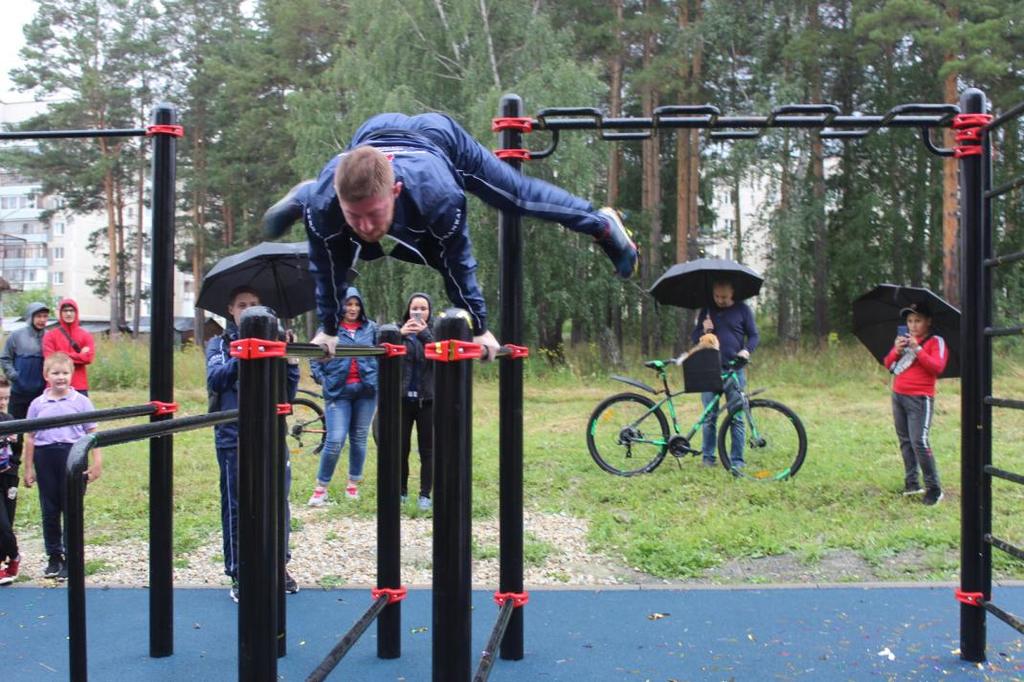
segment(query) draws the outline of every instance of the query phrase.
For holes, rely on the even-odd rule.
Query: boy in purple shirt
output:
[[[704,309],[699,314],[691,338],[695,344],[703,334],[714,333],[718,338],[723,369],[727,369],[732,361],[737,358],[748,359],[759,343],[759,335],[752,311],[745,303],[734,301],[735,288],[729,280],[714,281],[712,292],[714,305]],[[706,392],[701,394],[704,407],[714,400],[716,406],[703,426],[702,448],[703,466],[714,467],[717,438],[716,422],[718,414],[718,396],[714,393]],[[732,433],[730,458],[733,466],[740,469],[744,466],[743,454],[745,434],[744,420],[736,419],[732,425]],[[734,409],[742,400],[740,392],[746,385],[744,370],[739,369],[736,378],[738,385],[730,383],[725,392],[728,410]]]
[[[38,482],[45,550],[49,557],[44,577],[67,579],[61,516],[65,513],[64,502],[66,487],[66,466],[71,447],[81,437],[96,430],[95,422],[85,424],[51,428],[25,434],[24,463],[24,483],[27,488]],[[93,411],[94,407],[89,399],[70,386],[75,364],[68,355],[58,351],[44,360],[44,377],[49,387],[29,405],[27,419],[61,416]],[[91,482],[99,479],[102,469],[102,455],[98,449],[92,449],[93,463],[86,472],[86,480]]]

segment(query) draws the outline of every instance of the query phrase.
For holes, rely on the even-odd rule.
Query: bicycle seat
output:
[[[652,360],[644,362],[644,366],[651,369],[660,370],[665,366],[665,362],[660,360]]]

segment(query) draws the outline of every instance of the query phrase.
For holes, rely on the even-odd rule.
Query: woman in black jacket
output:
[[[417,292],[409,297],[400,330],[407,351],[403,361],[405,384],[403,391],[402,432],[402,466],[401,493],[403,501],[407,498],[412,427],[416,425],[419,455],[421,466],[418,508],[424,511],[431,509],[431,495],[433,471],[433,364],[425,359],[424,346],[432,341],[431,322],[432,301],[428,294]]]

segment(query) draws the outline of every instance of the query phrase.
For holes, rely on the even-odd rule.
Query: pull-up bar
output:
[[[609,117],[596,107],[556,107],[543,109],[534,117],[494,118],[492,131],[513,130],[523,133],[539,130],[550,131],[552,138],[550,146],[542,151],[522,150],[500,150],[499,154],[524,159],[542,159],[556,150],[561,130],[598,130],[602,139],[610,141],[645,140],[661,130],[708,129],[712,140],[757,139],[766,129],[779,128],[820,129],[819,136],[824,139],[862,139],[880,128],[920,128],[928,150],[943,156],[951,156],[953,151],[936,148],[928,136],[929,129],[952,126],[961,109],[955,104],[933,103],[910,103],[898,105],[881,115],[842,115],[837,105],[820,103],[780,105],[766,115],[740,115],[724,116],[718,107],[711,105],[664,105],[656,108],[650,117]]]

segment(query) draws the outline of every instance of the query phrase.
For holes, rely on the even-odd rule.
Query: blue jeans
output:
[[[703,427],[703,433],[702,452],[704,460],[714,462],[716,458],[717,438],[717,420],[720,406],[716,393],[705,392],[701,394],[702,406],[706,406],[713,401],[716,403]],[[743,419],[734,419],[731,426],[730,458],[733,466],[744,466],[743,454],[745,442],[745,418]],[[745,370],[739,370],[736,376],[736,383],[730,382],[726,387],[725,394],[729,411],[738,408],[742,403],[741,390],[746,387]]]
[[[363,468],[366,456],[367,442],[370,426],[376,407],[376,391],[368,390],[361,384],[350,384],[343,388],[340,399],[327,401],[325,413],[327,434],[317,474],[317,483],[324,486],[331,482],[346,436],[349,440],[349,480],[360,482],[363,478]]]
[[[220,473],[219,485],[220,489],[222,533],[222,544],[225,574],[233,578],[237,578],[238,564],[238,521],[239,517],[238,500],[238,452],[236,447],[225,448],[217,447],[216,452]],[[292,557],[288,545],[290,538],[290,505],[287,505],[287,498],[290,493],[291,483],[290,459],[286,450],[285,455],[285,498],[286,507],[285,552],[286,561]]]
[[[377,132],[384,138],[383,131],[406,131],[425,138],[441,150],[461,177],[466,189],[489,205],[495,208],[559,223],[572,231],[599,237],[607,230],[607,222],[597,213],[589,202],[545,181],[522,174],[498,158],[447,115],[432,113],[410,116],[392,113],[377,115],[366,121],[354,135],[350,147],[356,147]]]

